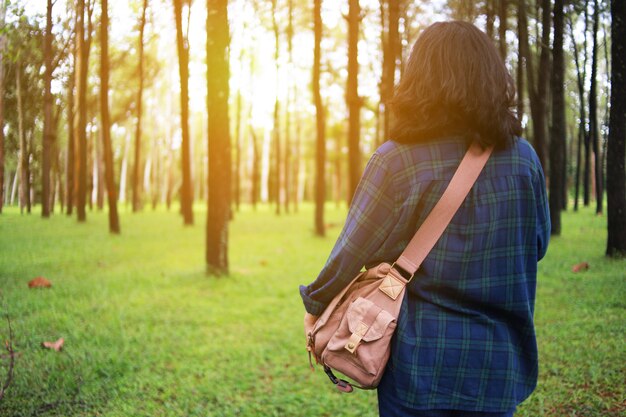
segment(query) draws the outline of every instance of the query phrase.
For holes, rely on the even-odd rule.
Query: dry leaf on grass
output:
[[[589,269],[589,264],[586,262],[582,262],[577,264],[572,267],[572,272],[576,273],[578,272],[585,271]]]
[[[28,284],[29,288],[48,288],[52,286],[51,282],[45,278],[40,276],[31,280]]]
[[[60,337],[57,341],[53,342],[43,342],[42,345],[45,348],[53,350],[58,351],[62,350],[64,343],[64,339]]]

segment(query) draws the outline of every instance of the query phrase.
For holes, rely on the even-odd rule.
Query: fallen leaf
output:
[[[259,264],[262,266],[267,266],[268,264],[267,260],[263,259],[259,261]]]
[[[43,342],[42,345],[45,348],[51,349],[56,351],[60,351],[63,347],[64,343],[64,339],[60,337],[57,341],[53,342]]]
[[[48,288],[52,286],[51,282],[45,278],[40,276],[31,280],[28,284],[29,288]]]
[[[589,268],[589,264],[586,262],[582,262],[577,264],[572,267],[572,272],[576,273],[582,271],[588,270]]]

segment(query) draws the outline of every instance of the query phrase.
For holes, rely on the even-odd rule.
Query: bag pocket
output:
[[[342,371],[341,366],[336,366],[337,362],[346,361],[370,375],[376,375],[380,373],[388,360],[390,340],[396,327],[396,320],[394,316],[368,299],[359,296],[347,309],[338,329],[329,341],[325,353],[321,358],[326,362],[326,358],[333,361],[335,369]]]

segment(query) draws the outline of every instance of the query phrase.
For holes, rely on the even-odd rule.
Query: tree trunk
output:
[[[78,115],[76,136],[77,140],[78,150],[77,172],[78,178],[77,207],[78,221],[82,222],[86,221],[87,180],[88,173],[87,168],[87,150],[86,119],[87,105],[86,98],[88,63],[89,50],[85,36],[85,19],[86,15],[85,6],[85,0],[78,0],[77,11],[77,27],[76,31],[77,41],[77,68],[76,72],[77,76],[77,111]],[[90,37],[89,32],[86,36]]]
[[[275,93],[273,130],[274,154],[274,181],[276,204],[275,213],[280,216],[282,200],[282,186],[281,177],[282,171],[281,167],[282,163],[281,155],[280,132],[279,107],[278,88],[280,82],[279,71],[279,30],[276,18],[276,0],[272,0],[272,24],[275,40],[275,55],[274,53],[276,77],[275,83]]]
[[[119,203],[126,203],[126,191],[128,164],[128,156],[130,144],[130,135],[128,132],[124,141],[124,147],[122,160],[121,165],[120,177],[119,190]]]
[[[552,121],[550,143],[550,179],[549,183],[550,191],[549,197],[551,228],[551,235],[561,235],[561,213],[563,206],[563,190],[565,186],[565,159],[566,147],[564,80],[563,36],[564,22],[563,0],[555,0],[554,7],[554,36],[552,52],[553,60],[551,76],[552,108]]]
[[[546,153],[546,115],[547,107],[546,105],[550,57],[549,46],[551,13],[549,0],[541,0],[542,20],[541,50],[539,60],[539,65],[535,72],[533,61],[533,55],[529,48],[528,39],[528,26],[526,12],[525,0],[520,0],[518,11],[520,15],[520,49],[525,62],[525,66],[527,78],[532,120],[533,136],[534,146],[545,171],[548,172]]]
[[[588,132],[586,126],[586,113],[584,91],[584,87],[586,75],[585,65],[583,65],[582,71],[579,61],[578,47],[574,35],[574,31],[572,21],[568,20],[570,32],[571,42],[573,46],[573,57],[576,68],[577,80],[577,85],[579,100],[579,115],[578,140],[576,160],[575,188],[574,211],[578,210],[579,201],[581,156],[583,143],[588,143]],[[584,51],[586,56],[586,47]],[[586,57],[583,61],[586,62]]]
[[[611,75],[611,100],[607,157],[607,207],[608,233],[606,255],[613,257],[626,257],[626,172],[625,168],[626,152],[626,3],[621,0],[611,0],[611,14],[612,18],[611,29],[611,56],[612,60]]]
[[[517,23],[517,29],[518,43],[516,84],[517,96],[517,118],[522,122],[524,115],[524,67],[523,63],[524,59],[524,47],[528,46],[521,41],[523,34],[527,36],[527,29],[525,25],[527,24],[526,19],[522,19],[522,13],[520,13],[520,9],[518,6]]]
[[[358,54],[359,25],[361,18],[361,14],[359,0],[349,0],[348,27],[348,69],[346,93],[346,100],[349,114],[348,133],[349,186],[348,191],[348,200],[349,204],[351,201],[361,176],[360,156],[360,119],[361,99],[358,94],[358,71],[359,73]]]
[[[242,170],[241,162],[242,144],[241,123],[242,101],[241,87],[239,87],[237,92],[236,105],[235,139],[236,148],[235,146],[236,155],[234,171],[234,201],[236,210],[239,211],[240,207],[241,185],[241,168]],[[243,48],[239,58],[241,63],[243,58]]]
[[[594,0],[594,9],[592,34],[593,38],[590,87],[589,96],[589,117],[590,137],[593,149],[594,156],[596,203],[596,213],[601,214],[603,210],[603,183],[602,160],[599,145],[599,134],[597,112],[597,57],[598,53],[597,34],[599,23],[599,8],[598,1]]]
[[[250,139],[252,143],[252,152],[253,156],[251,182],[252,180],[251,189],[251,203],[255,211],[257,206],[260,190],[260,153],[258,147],[258,140],[255,132],[252,126],[249,127],[250,133]]]
[[[183,0],[174,0],[174,9],[176,28],[177,48],[179,60],[179,66],[181,113],[182,151],[182,177],[181,200],[181,209],[183,216],[185,225],[193,225],[193,194],[191,180],[191,158],[190,151],[189,120],[189,100],[188,85],[189,71],[188,67],[189,57],[188,40],[183,36],[182,17]]]
[[[96,144],[97,140],[95,135],[92,131],[89,135],[89,138],[87,142],[87,166],[92,168],[91,169],[88,174],[87,185],[87,196],[88,198],[87,203],[90,211],[93,211],[93,205],[96,198],[96,193],[98,177],[97,165],[96,156]]]
[[[383,22],[382,39],[383,58],[380,94],[382,114],[383,136],[381,142],[389,139],[390,121],[390,112],[387,104],[393,95],[395,83],[395,74],[398,58],[401,54],[401,47],[399,31],[400,5],[400,0],[386,0],[381,2],[381,17]],[[385,13],[385,3],[387,6],[387,13]],[[385,35],[385,26],[387,30]]]
[[[212,274],[228,274],[228,222],[230,209],[231,151],[228,101],[229,97],[229,34],[227,0],[207,0],[207,44],[206,48],[207,70],[208,149],[209,160],[208,167],[208,205],[206,231],[206,255],[207,271]]]
[[[107,196],[109,224],[109,232],[115,234],[120,234],[120,226],[117,208],[117,198],[115,186],[113,156],[110,132],[110,121],[108,97],[109,85],[108,33],[108,0],[101,0],[101,8],[102,8],[100,33],[101,41],[100,68],[100,85],[101,83],[100,96],[101,126],[102,134]]]
[[[102,140],[102,130],[101,132],[96,133],[94,139],[93,137],[95,150],[94,155],[94,171],[96,179],[95,184],[96,206],[99,211],[103,209],[104,201],[104,170],[102,160],[103,162]]]
[[[15,77],[16,81],[17,111],[18,117],[19,156],[20,154],[19,163],[19,197],[20,213],[23,213],[25,207],[30,205],[27,201],[28,198],[29,200],[28,155],[27,143],[23,123],[23,109],[21,85],[21,62],[18,60],[15,67],[16,71]]]
[[[18,160],[17,168],[14,174],[13,179],[11,191],[10,201],[10,205],[14,205],[15,199],[15,195],[18,188],[18,179],[20,175],[20,169],[21,164]]]
[[[508,0],[498,0],[499,4],[498,14],[499,22],[499,26],[498,30],[499,32],[499,51],[501,56],[503,60],[506,60],[507,54],[507,49],[506,34],[508,27]]]
[[[53,100],[51,91],[52,71],[52,14],[53,0],[47,0],[47,6],[46,29],[44,39],[43,53],[45,69],[44,74],[44,101],[43,105],[44,115],[42,152],[42,217],[48,218],[50,214],[50,194],[51,154],[54,137],[52,115]]]
[[[285,144],[284,167],[284,204],[285,212],[289,214],[292,189],[291,183],[292,171],[292,158],[293,148],[291,130],[291,106],[293,83],[293,0],[288,0],[288,18],[287,37],[288,59],[288,66],[289,72],[287,80],[287,93],[285,119]]]
[[[69,217],[73,215],[74,200],[75,196],[74,192],[75,172],[75,122],[75,96],[76,62],[76,47],[77,39],[74,35],[73,40],[74,44],[72,50],[72,58],[71,62],[72,70],[69,77],[67,95],[67,116],[68,136],[66,154],[66,190],[65,197],[66,213]]]
[[[25,155],[26,159],[25,164],[25,176],[26,180],[24,186],[25,184],[25,191],[26,209],[28,214],[32,213],[31,212],[31,208],[33,201],[34,197],[34,193],[32,187],[31,169],[30,162],[30,157],[32,153],[33,142],[32,135],[32,131],[28,130],[28,136],[25,136],[25,147],[26,151]]]
[[[320,89],[321,55],[322,23],[321,10],[322,0],[314,0],[314,50],[313,73],[312,87],[316,112],[316,164],[315,187],[315,234],[319,236],[325,236],[324,213],[325,191],[325,161],[326,157],[325,140],[325,110],[322,101]]]
[[[8,194],[8,187],[5,191],[4,187],[5,181],[5,168],[4,145],[5,138],[4,135],[4,58],[5,60],[4,53],[6,39],[5,38],[4,31],[6,11],[6,2],[2,1],[0,4],[0,213],[1,215],[4,203],[5,192]]]
[[[139,87],[137,95],[137,121],[135,139],[135,145],[133,183],[133,193],[132,208],[133,212],[139,211],[142,205],[141,200],[141,145],[143,102],[144,76],[144,34],[146,19],[146,11],[149,0],[143,0],[142,11],[139,24],[139,37],[138,50],[139,60],[138,67]]]

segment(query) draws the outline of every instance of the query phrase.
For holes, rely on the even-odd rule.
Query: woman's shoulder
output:
[[[536,171],[541,169],[541,163],[535,150],[531,143],[524,138],[520,137],[513,137],[506,146],[503,151],[495,153],[513,165],[520,165],[528,167],[532,171]]]

